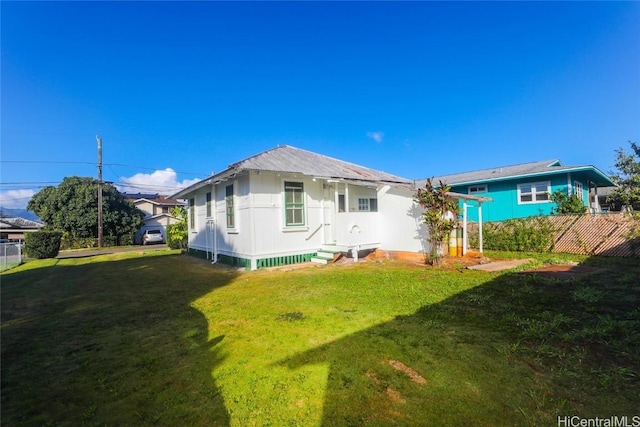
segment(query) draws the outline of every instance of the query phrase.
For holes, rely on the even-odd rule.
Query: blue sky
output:
[[[168,192],[239,160],[284,143],[412,179],[554,158],[568,165],[592,164],[605,172],[613,170],[616,147],[629,148],[627,140],[640,141],[640,3],[632,2],[25,2],[1,2],[1,119],[0,206],[21,207],[44,185],[56,185],[66,176],[97,176],[97,134],[103,139],[103,177],[129,191]]]

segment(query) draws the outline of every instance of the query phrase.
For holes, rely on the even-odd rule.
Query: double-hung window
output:
[[[234,203],[233,184],[226,186],[225,191],[226,216],[226,222],[227,228],[235,228],[235,220]]]
[[[305,224],[304,211],[304,190],[302,182],[284,182],[285,203],[285,226],[300,226]]]
[[[189,201],[189,228],[191,229],[195,229],[195,198],[190,198]]]
[[[550,186],[550,181],[522,184],[518,184],[518,202],[521,204],[534,203],[549,202]]]

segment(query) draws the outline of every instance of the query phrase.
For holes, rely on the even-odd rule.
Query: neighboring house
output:
[[[598,187],[606,187],[615,185],[609,177],[593,166],[563,166],[558,159],[488,169],[470,172],[434,177],[432,181],[436,184],[440,181],[450,186],[452,192],[493,198],[493,202],[483,206],[482,221],[498,221],[535,215],[550,215],[555,204],[550,201],[550,195],[558,190],[570,194],[576,194],[592,212],[602,212],[602,207],[598,192]],[[478,221],[478,210],[473,206],[468,206],[468,218],[472,221]],[[415,184],[423,187],[426,180],[419,180]]]
[[[166,226],[179,222],[182,219],[171,216],[171,209],[176,206],[185,207],[185,204],[181,201],[157,194],[148,194],[136,193],[138,194],[125,193],[124,196],[132,201],[135,206],[145,213],[142,226],[136,233],[135,238],[135,243],[141,243],[141,237],[145,230],[150,229],[159,228],[163,230],[163,235],[166,240]]]
[[[391,252],[424,253],[425,232],[420,209],[413,201],[415,191],[412,181],[386,173],[289,146],[281,146],[253,156],[231,165],[225,170],[170,196],[188,201],[189,253],[213,260],[252,269],[312,260],[320,261],[333,253],[348,252],[357,257],[358,250],[381,249]]]
[[[10,216],[0,213],[0,239],[15,240],[24,240],[25,233],[37,231],[43,228],[45,225],[40,222],[23,218]]]

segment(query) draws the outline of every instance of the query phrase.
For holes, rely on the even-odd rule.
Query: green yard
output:
[[[411,425],[455,426],[466,425],[557,425],[557,416],[603,417],[640,415],[640,269],[638,260],[580,258],[584,262],[604,269],[576,280],[559,280],[516,273],[495,273],[377,261],[284,271],[239,272],[167,250],[134,252],[73,259],[32,261],[1,275],[2,365],[2,424],[7,426],[60,425],[276,426]],[[536,256],[538,265],[546,256]]]

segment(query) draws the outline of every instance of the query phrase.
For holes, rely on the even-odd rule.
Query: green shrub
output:
[[[550,220],[545,217],[535,217],[512,219],[497,223],[486,224],[483,233],[484,246],[486,249],[506,251],[533,252],[550,252],[553,248],[554,229]]]
[[[80,249],[93,248],[97,247],[97,239],[93,237],[74,237],[65,231],[62,236],[61,245],[61,250]]]
[[[587,211],[587,207],[582,199],[581,199],[575,194],[568,195],[560,190],[558,190],[551,195],[551,201],[555,203],[556,207],[552,208],[552,213],[561,215],[562,214],[582,214]]]
[[[37,231],[25,234],[25,250],[28,257],[37,259],[54,258],[58,255],[60,249],[62,234],[60,231]]]
[[[166,228],[167,230],[167,245],[172,249],[183,249],[187,248],[188,244],[187,224],[185,220],[177,223],[168,225]]]

